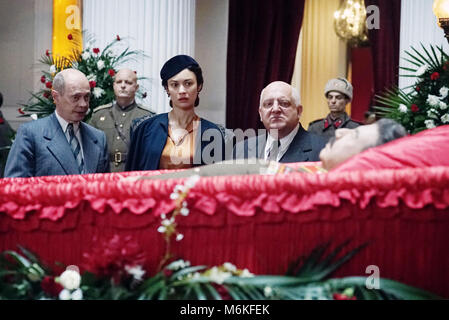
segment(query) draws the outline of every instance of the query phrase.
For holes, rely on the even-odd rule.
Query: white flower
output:
[[[183,201],[182,204],[183,207],[187,207],[187,205],[188,205],[186,201]]]
[[[162,226],[158,227],[157,231],[160,233],[164,233],[166,231],[166,227]]]
[[[38,118],[37,114],[31,114],[31,116],[30,116],[33,120],[37,120]]]
[[[439,92],[440,92],[441,98],[442,99],[446,98],[448,96],[449,92],[449,88],[445,87],[442,87]]]
[[[200,178],[200,176],[198,175],[194,175],[190,177],[189,177],[185,184],[188,188],[193,188],[196,183],[197,183]]]
[[[426,120],[424,121],[427,129],[431,129],[436,127],[435,122],[434,124],[434,120]]]
[[[270,286],[266,286],[264,289],[264,293],[265,297],[270,297],[272,295],[272,291],[273,291],[271,287]]]
[[[101,70],[103,69],[105,65],[103,60],[100,59],[97,63],[97,67],[100,71]]]
[[[131,267],[127,265],[126,264],[125,269],[129,274],[133,276],[135,280],[141,281],[143,278],[143,274],[144,276],[145,272],[140,265]]]
[[[83,298],[83,294],[81,289],[79,289],[75,290],[75,291],[71,293],[71,299],[74,300],[82,300]]]
[[[71,300],[71,294],[69,290],[65,289],[63,289],[59,294],[59,299],[62,300]]]
[[[83,52],[82,55],[81,54],[83,60],[86,60],[90,58],[91,56],[90,52],[86,50],[86,51]]]
[[[49,71],[51,73],[55,73],[56,72],[56,68],[55,65],[51,65]]]
[[[174,192],[170,194],[170,199],[175,200],[179,198],[179,194]]]
[[[416,76],[419,76],[417,77],[421,76],[427,71],[428,67],[425,65],[421,66],[416,72]]]
[[[166,214],[164,213],[162,213],[161,216],[162,219],[166,219]]]
[[[81,280],[81,276],[80,275],[77,271],[71,269],[67,269],[69,270],[65,270],[60,276],[59,279],[59,283],[66,289],[71,290],[78,289],[80,285]]]
[[[240,277],[254,277],[254,273],[253,275],[247,268],[245,268],[240,275]]]
[[[177,233],[176,240],[177,241],[181,241],[184,237],[184,235],[179,233],[178,235]]]
[[[181,185],[176,185],[174,189],[174,192],[177,193],[182,193],[186,191],[187,191],[185,187]]]
[[[190,262],[189,261],[185,261],[181,259],[173,262],[166,267],[167,269],[175,271],[179,269],[185,268],[190,266]]]
[[[188,216],[189,214],[189,209],[187,207],[183,207],[182,209],[181,207],[180,214],[183,216]]]
[[[429,118],[438,119],[437,112],[436,110],[432,108],[433,109],[431,109],[427,111],[427,115]]]
[[[236,266],[231,263],[227,262],[226,261],[223,265],[224,268],[228,271],[232,272],[236,272],[237,270]]]
[[[88,81],[95,81],[96,83],[97,79],[97,78],[95,74],[89,74],[87,77]]]
[[[445,114],[441,117],[441,121],[444,123],[449,123],[449,114]]]
[[[93,94],[96,98],[100,98],[104,93],[105,92],[102,88],[96,87],[93,90]]]
[[[441,101],[439,103],[439,107],[441,110],[445,110],[449,107],[448,106],[445,102]]]
[[[214,267],[210,269],[210,271],[209,278],[214,282],[218,284],[223,284],[224,281],[228,278],[232,276],[232,274],[228,272],[223,272],[216,267]]]
[[[398,108],[398,110],[402,113],[407,113],[408,109],[407,106],[403,105],[405,104],[400,104]]]
[[[434,95],[428,95],[427,103],[431,106],[433,106],[434,107],[439,105],[440,101],[439,97]]]

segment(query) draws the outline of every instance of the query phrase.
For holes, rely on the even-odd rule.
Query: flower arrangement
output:
[[[337,258],[349,241],[343,243],[325,255],[331,245],[328,243],[317,247],[306,257],[301,257],[290,265],[286,275],[254,275],[247,269],[240,269],[228,261],[219,266],[208,267],[203,265],[192,266],[190,262],[182,259],[173,260],[170,243],[174,239],[182,242],[182,236],[177,230],[177,215],[188,216],[189,212],[186,200],[188,192],[193,188],[199,177],[195,176],[185,181],[185,185],[177,185],[170,197],[175,201],[175,209],[168,215],[161,215],[162,222],[158,231],[164,235],[166,251],[156,275],[149,276],[146,268],[147,256],[132,237],[115,235],[108,239],[95,239],[97,245],[89,252],[83,254],[82,273],[77,266],[67,266],[63,272],[52,270],[41,262],[33,253],[19,246],[20,252],[8,250],[0,254],[0,299],[60,299],[65,300],[98,299],[118,300],[131,299],[148,299],[167,300],[171,299],[264,300],[302,300],[306,299],[329,300],[384,299],[440,299],[436,295],[387,279],[381,279],[382,289],[368,289],[366,277],[354,277],[326,279],[338,268],[367,245],[362,245]]]
[[[67,68],[72,68],[77,69],[84,73],[89,81],[91,92],[89,111],[84,120],[87,121],[90,117],[93,109],[99,106],[112,102],[114,98],[113,83],[113,78],[119,66],[127,61],[145,57],[144,53],[138,50],[131,50],[127,47],[117,55],[113,54],[112,50],[117,44],[123,40],[118,34],[115,39],[112,41],[102,50],[94,45],[94,41],[88,37],[86,48],[81,52],[74,49],[70,57],[55,58],[50,50],[46,50],[45,54],[41,58],[39,62],[47,67],[42,73],[40,80],[42,84],[42,89],[35,93],[31,93],[31,97],[27,103],[23,104],[18,110],[22,117],[30,117],[35,120],[49,115],[54,112],[55,107],[51,93],[52,85],[54,77],[60,70]],[[140,98],[145,98],[147,94],[140,89],[136,94]],[[70,33],[67,38],[76,44],[76,41]],[[139,79],[144,79],[144,77],[139,77]]]
[[[443,51],[442,47],[437,47],[431,46],[429,51],[421,44],[423,52],[420,52],[411,46],[411,51],[405,51],[407,58],[404,59],[412,64],[412,68],[400,67],[408,73],[401,76],[416,78],[415,83],[410,87],[403,89],[395,87],[386,91],[384,94],[376,96],[376,101],[382,105],[374,106],[380,116],[393,119],[400,123],[412,134],[441,125],[449,124],[449,56]]]

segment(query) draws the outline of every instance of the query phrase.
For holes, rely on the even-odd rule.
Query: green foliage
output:
[[[128,61],[135,61],[147,57],[142,51],[126,48],[117,55],[113,54],[112,49],[122,40],[118,35],[114,40],[107,45],[103,50],[95,47],[91,37],[86,41],[89,45],[81,52],[74,49],[69,57],[54,58],[48,50],[41,58],[39,62],[48,68],[42,71],[42,75],[41,80],[43,88],[34,93],[30,93],[31,96],[27,103],[21,105],[22,117],[28,117],[34,114],[39,118],[47,116],[54,112],[55,107],[53,99],[51,95],[51,88],[54,77],[57,73],[63,69],[70,68],[78,69],[86,75],[89,81],[91,88],[91,93],[89,111],[86,115],[84,121],[88,120],[92,114],[92,110],[101,105],[110,103],[114,100],[113,81],[113,77],[121,65]],[[142,85],[137,94],[138,97],[146,96],[146,93],[142,93]],[[146,79],[144,76],[137,79]]]
[[[400,76],[415,78],[415,84],[402,90],[397,86],[385,91],[382,95],[376,95],[376,101],[378,104],[375,108],[379,116],[393,119],[400,123],[412,134],[441,125],[449,124],[449,56],[443,51],[442,47],[432,46],[428,50],[421,44],[422,53],[413,47],[409,51],[405,51],[406,56],[405,60],[412,64],[411,68],[401,67],[401,70],[406,72]]]
[[[325,255],[330,247],[329,243],[318,246],[310,254],[295,261],[291,266],[286,276],[268,275],[255,276],[247,270],[240,270],[230,263],[226,263],[221,266],[210,268],[203,266],[191,266],[188,262],[181,260],[172,262],[154,276],[139,280],[130,276],[118,283],[111,278],[103,277],[87,272],[82,273],[80,288],[84,299],[105,299],[109,300],[146,299],[168,300],[173,299],[202,300],[218,299],[253,300],[279,299],[286,300],[317,300],[350,299],[354,300],[441,299],[437,295],[388,279],[380,278],[380,289],[368,289],[366,285],[367,277],[353,277],[326,279],[331,273],[365,247],[366,243],[337,258],[348,244],[348,240]],[[44,277],[52,276],[52,271],[40,263],[38,257],[20,246],[20,253],[13,251],[5,251],[0,256],[0,299],[50,299],[54,298],[46,292],[41,284]]]

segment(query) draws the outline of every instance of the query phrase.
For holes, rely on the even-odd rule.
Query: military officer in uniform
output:
[[[319,119],[314,121],[309,124],[308,131],[321,136],[328,140],[335,135],[335,130],[339,128],[345,128],[352,129],[358,127],[362,123],[352,120],[345,111],[346,105],[352,100],[353,94],[353,87],[346,79],[342,78],[330,79],[325,87],[324,93],[327,101],[330,112],[324,119]]]
[[[105,132],[107,138],[107,142],[109,150],[111,172],[120,172],[124,171],[130,140],[130,127],[133,120],[137,118],[152,116],[156,113],[143,108],[135,102],[135,94],[138,89],[137,78],[135,72],[129,69],[125,68],[118,71],[115,76],[113,85],[115,96],[115,103],[111,103],[94,108],[92,117],[88,123]]]

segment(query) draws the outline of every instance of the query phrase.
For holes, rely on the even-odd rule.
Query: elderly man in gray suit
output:
[[[89,82],[83,73],[74,69],[65,69],[56,75],[53,82],[52,96],[56,106],[55,112],[50,116],[23,124],[19,127],[16,137],[9,154],[5,169],[5,177],[29,177],[55,175],[63,175],[110,172],[106,138],[103,132],[82,122],[89,108],[90,90]]]
[[[277,81],[271,83],[262,90],[260,99],[259,112],[260,118],[264,125],[268,133],[251,137],[245,140],[238,142],[234,148],[234,159],[242,159],[255,158],[285,163],[313,161],[319,161],[319,157],[320,151],[325,147],[325,140],[317,135],[309,133],[303,129],[299,121],[303,108],[301,104],[299,92],[293,86],[281,81]]]

